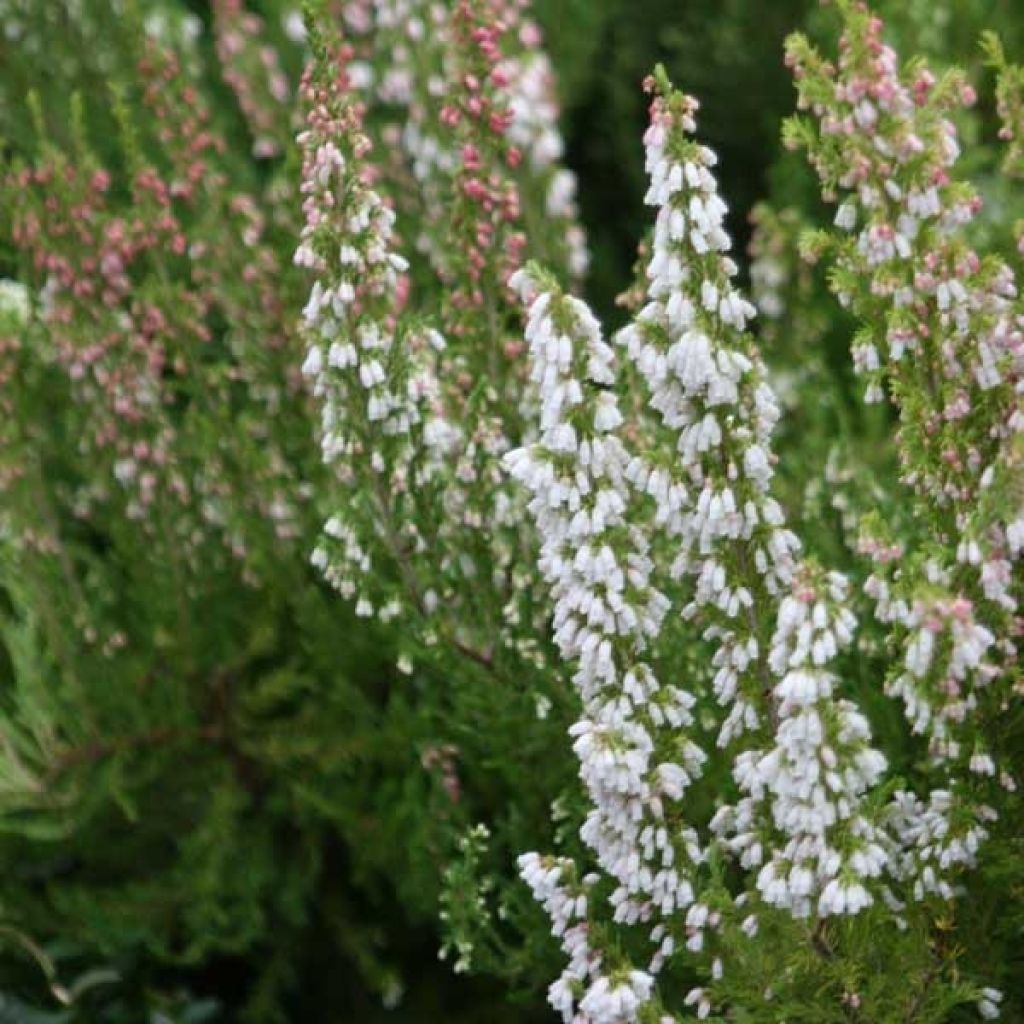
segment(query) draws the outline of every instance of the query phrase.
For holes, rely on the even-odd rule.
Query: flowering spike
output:
[[[322,446],[325,462],[337,465],[339,482],[350,486],[349,497],[325,525],[326,543],[314,552],[313,561],[345,596],[360,594],[356,614],[394,617],[400,605],[392,593],[380,598],[355,584],[357,579],[369,586],[371,567],[379,548],[384,560],[401,562],[405,556],[389,534],[381,545],[378,522],[397,518],[392,507],[415,487],[424,487],[456,436],[437,416],[440,398],[434,362],[445,346],[442,336],[432,328],[406,329],[398,324],[407,289],[405,260],[395,249],[394,212],[367,182],[370,139],[363,133],[361,108],[349,91],[344,52],[334,54],[324,41],[304,78],[302,90],[308,111],[308,127],[298,138],[303,150],[304,229],[294,262],[318,273],[302,316],[309,346],[303,369],[321,403]],[[434,602],[426,591],[415,586],[411,597],[418,612],[429,613]],[[413,480],[417,446],[409,439],[412,432],[434,454],[421,463]]]
[[[636,497],[628,456],[619,432],[623,419],[615,397],[614,351],[603,341],[599,325],[583,302],[561,292],[548,276],[530,266],[512,280],[527,304],[531,378],[539,392],[540,436],[533,445],[513,451],[504,459],[507,469],[531,494],[529,506],[542,540],[539,566],[554,598],[554,636],[563,658],[574,666],[574,682],[584,703],[581,719],[570,730],[592,807],[580,834],[616,887],[611,897],[616,921],[630,924],[687,909],[695,899],[691,874],[701,855],[694,831],[682,824],[673,808],[700,770],[706,755],[683,731],[692,724],[693,695],[657,680],[648,653],[659,633],[669,602],[651,583],[652,561],[644,531],[630,521],[630,508]],[[594,1021],[615,1020],[609,1007],[627,1002],[632,1010],[620,1019],[635,1020],[635,1010],[649,998],[652,981],[646,972],[634,972],[618,984],[587,951],[587,930],[576,926],[562,937],[571,961],[566,973],[551,989],[551,1000],[569,1022],[574,1019],[574,985],[587,981],[578,1011]],[[524,877],[549,907],[559,933],[577,892],[559,885],[565,867],[547,867],[532,854],[520,861]]]
[[[745,327],[754,310],[731,285],[736,265],[725,255],[731,244],[722,224],[725,211],[711,170],[715,155],[692,140],[696,101],[673,90],[663,71],[655,75],[650,127],[645,138],[650,185],[646,202],[658,208],[648,276],[648,303],[618,338],[648,389],[651,405],[676,441],[679,483],[695,499],[658,517],[680,546],[674,572],[694,578],[697,592],[683,613],[704,625],[704,637],[716,643],[714,690],[729,712],[719,734],[719,746],[730,746],[745,732],[752,734],[736,755],[734,777],[746,796],[735,808],[722,808],[712,826],[745,867],[760,868],[757,885],[765,902],[786,908],[796,915],[854,913],[872,901],[860,880],[879,876],[885,859],[874,827],[858,810],[860,798],[880,777],[886,762],[871,746],[868,725],[850,702],[834,700],[838,681],[827,666],[850,641],[856,621],[844,605],[848,586],[840,573],[822,574],[796,561],[799,547],[770,491],[773,469],[770,435],[779,413],[759,355]],[[773,735],[773,748],[758,748],[756,741]],[[756,806],[764,800],[770,827]]]
[[[974,90],[957,71],[938,78],[919,60],[900,71],[896,52],[882,40],[882,22],[862,3],[845,3],[838,65],[823,60],[803,37],[790,38],[787,59],[797,79],[800,107],[811,113],[790,130],[791,141],[805,147],[827,200],[841,202],[834,222],[842,235],[832,246],[834,288],[861,323],[853,348],[854,367],[868,379],[867,401],[881,401],[887,390],[901,418],[898,440],[903,482],[914,492],[922,517],[938,526],[909,551],[894,544],[878,521],[865,521],[859,549],[876,563],[866,587],[899,655],[886,691],[901,699],[912,730],[928,736],[930,752],[945,776],[929,800],[899,799],[890,812],[895,836],[918,862],[916,894],[945,889],[929,858],[937,855],[941,870],[969,862],[991,816],[975,782],[1002,777],[998,760],[988,751],[986,715],[1006,705],[1018,656],[1019,563],[1024,506],[1018,486],[1024,447],[1024,331],[1013,270],[998,258],[981,259],[964,234],[982,206],[976,191],[953,176],[960,149],[952,112],[974,102]],[[942,820],[940,844],[919,837],[936,835],[934,820]],[[990,59],[1002,59],[990,37]],[[965,769],[953,785],[956,765]]]

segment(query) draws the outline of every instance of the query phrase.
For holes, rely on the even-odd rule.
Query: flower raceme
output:
[[[587,253],[575,203],[576,178],[562,163],[564,145],[557,126],[558,111],[552,66],[542,47],[542,34],[523,0],[476,0],[442,4],[434,0],[377,0],[343,5],[346,33],[356,52],[350,64],[351,83],[372,108],[380,108],[382,138],[402,159],[383,163],[383,173],[405,183],[410,172],[417,186],[412,192],[403,184],[395,198],[419,228],[413,241],[442,279],[462,289],[464,280],[476,286],[459,295],[458,303],[476,305],[484,296],[478,285],[496,259],[506,277],[520,265],[524,239],[518,215],[524,204],[542,208],[554,226],[550,241],[535,234],[530,245],[580,278],[586,267]],[[467,236],[454,245],[453,230]],[[453,185],[458,209],[451,210]],[[462,270],[452,261],[466,260]]]
[[[843,3],[844,30],[837,67],[822,59],[800,35],[789,40],[787,60],[795,70],[800,106],[813,115],[788,126],[788,141],[805,147],[828,200],[842,200],[834,219],[845,238],[827,243],[835,267],[834,284],[842,303],[850,307],[862,325],[853,348],[854,368],[868,378],[867,400],[880,402],[888,392],[901,420],[897,437],[904,481],[924,508],[936,508],[951,544],[923,537],[918,560],[892,559],[884,531],[868,525],[861,550],[877,563],[867,589],[904,653],[905,670],[892,677],[888,690],[903,699],[914,729],[930,736],[932,756],[990,775],[994,764],[977,725],[977,715],[991,715],[1005,700],[1006,667],[1016,659],[1014,619],[1021,599],[1019,576],[1014,576],[1024,524],[1018,486],[1024,425],[1024,334],[1013,268],[993,256],[982,258],[964,235],[982,203],[972,188],[951,176],[961,148],[950,113],[974,102],[974,91],[958,73],[938,79],[920,62],[901,74],[896,53],[881,38],[882,22],[860,3]]]
[[[574,679],[583,703],[583,716],[571,730],[583,780],[593,805],[580,834],[616,887],[611,897],[616,921],[631,923],[650,919],[652,906],[667,917],[694,904],[693,871],[701,856],[694,832],[668,822],[665,805],[678,802],[705,759],[705,753],[681,730],[692,725],[693,695],[677,687],[660,685],[645,654],[659,632],[669,601],[651,585],[652,561],[643,528],[628,519],[632,491],[630,459],[617,432],[623,421],[614,392],[613,351],[601,337],[599,325],[581,300],[562,294],[546,276],[533,269],[519,272],[513,281],[530,304],[526,335],[530,348],[532,379],[540,391],[540,437],[534,445],[510,452],[504,464],[531,494],[530,507],[542,541],[539,568],[553,596],[555,640],[563,657],[576,665]],[[548,907],[571,963],[551,993],[552,1002],[571,1021],[576,987],[587,985],[579,1009],[594,1021],[628,1019],[650,995],[651,979],[645,971],[630,971],[627,984],[616,984],[605,970],[602,951],[591,949],[585,924],[586,919],[588,878],[573,888],[568,862],[542,863],[535,853],[520,858],[523,876]]]
[[[974,90],[958,72],[938,78],[920,61],[901,72],[896,52],[882,40],[882,22],[861,3],[843,2],[839,62],[827,62],[799,35],[789,41],[786,57],[796,76],[800,107],[811,114],[787,125],[789,144],[806,148],[827,200],[841,202],[834,218],[840,236],[812,238],[808,248],[832,259],[834,289],[861,324],[852,350],[854,369],[868,378],[867,401],[890,399],[900,418],[897,439],[903,481],[916,501],[916,519],[939,527],[899,541],[875,517],[863,522],[859,550],[874,563],[865,587],[896,656],[885,690],[902,701],[911,728],[927,737],[939,786],[925,802],[898,792],[889,821],[904,848],[918,851],[903,865],[916,890],[950,891],[935,864],[970,863],[995,816],[993,781],[1007,791],[1018,785],[1006,767],[1010,751],[992,746],[1000,731],[993,727],[1013,700],[1022,594],[1019,566],[1024,516],[1021,486],[1024,419],[1024,325],[1014,270],[999,257],[977,253],[967,233],[982,204],[973,187],[953,177],[960,146],[952,113],[974,102]],[[1000,112],[1007,118],[1013,90],[1009,79]]]
[[[309,111],[308,127],[298,138],[304,153],[303,178],[305,225],[294,262],[318,273],[303,315],[309,346],[303,369],[321,403],[322,449],[325,463],[338,467],[337,478],[348,490],[351,499],[327,521],[325,532],[331,547],[319,546],[312,559],[345,597],[357,597],[357,614],[392,616],[398,612],[394,597],[382,599],[372,588],[370,541],[360,531],[360,517],[376,518],[395,497],[427,486],[437,462],[433,455],[422,459],[421,452],[445,452],[455,436],[455,430],[433,415],[440,394],[433,361],[446,342],[432,327],[395,336],[408,288],[407,263],[396,251],[393,210],[364,178],[363,166],[372,144],[363,129],[361,106],[351,97],[346,62],[351,54],[341,51],[333,63],[318,61],[305,75],[302,88]],[[380,480],[381,486],[369,492],[361,486],[367,478]],[[422,604],[431,602],[417,587],[410,598]],[[414,535],[408,539],[415,549],[420,543]]]
[[[846,868],[826,832],[848,830],[864,842],[872,829],[855,814],[858,796],[876,780],[885,762],[869,748],[867,724],[849,704],[833,704],[833,677],[826,666],[852,636],[853,616],[842,605],[846,583],[837,573],[818,583],[819,572],[798,563],[799,543],[784,524],[780,507],[770,494],[771,466],[770,433],[779,415],[758,354],[744,328],[753,310],[730,284],[736,267],[725,253],[730,243],[721,225],[725,209],[710,170],[714,154],[692,141],[694,103],[663,85],[652,107],[652,122],[647,134],[648,202],[659,207],[649,276],[649,303],[619,337],[649,389],[651,406],[675,436],[684,487],[696,496],[686,513],[667,522],[680,548],[672,573],[696,577],[696,592],[682,612],[701,621],[705,638],[716,644],[714,689],[727,714],[717,741],[725,750],[747,730],[774,727],[776,749],[739,748],[733,769],[739,786],[752,794],[735,809],[722,808],[715,823],[736,849],[746,849],[752,867],[763,845],[756,836],[754,803],[767,796],[775,823],[789,839],[776,870],[787,864],[788,881],[766,865],[758,876],[763,899],[806,916],[820,894],[819,913],[841,912],[870,897],[851,880],[852,901],[825,899],[823,892]],[[838,786],[842,753],[861,766],[849,777],[850,789]],[[765,675],[779,677],[772,699],[764,700]],[[863,861],[877,875],[878,853]]]

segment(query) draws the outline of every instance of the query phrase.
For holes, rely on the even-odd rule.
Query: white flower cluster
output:
[[[986,716],[1013,700],[1021,587],[1014,563],[1022,554],[1014,535],[1024,511],[1018,487],[1024,425],[1024,328],[1014,271],[996,258],[981,259],[962,231],[982,207],[981,198],[951,174],[960,150],[950,108],[974,103],[973,88],[952,77],[942,85],[922,63],[901,67],[897,53],[881,39],[881,20],[849,15],[838,64],[819,64],[806,42],[798,40],[794,52],[802,107],[813,110],[820,136],[808,146],[828,198],[841,195],[835,225],[853,236],[839,246],[837,263],[843,282],[840,297],[863,321],[853,365],[868,379],[868,400],[881,401],[886,378],[899,411],[902,478],[943,527],[919,539],[920,550],[894,564],[891,545],[870,540],[863,548],[877,563],[866,587],[880,621],[890,626],[889,645],[900,661],[886,691],[902,700],[912,729],[928,737],[930,751],[945,779],[927,800],[899,794],[889,812],[898,875],[914,880],[913,895],[951,891],[943,871],[970,863],[992,809],[978,802],[984,777],[993,776],[1009,789],[1015,785],[985,746]]]
[[[848,231],[864,218],[855,246],[867,265],[848,260],[849,268],[863,277],[873,299],[887,300],[887,358],[895,374],[909,355],[916,367],[926,361],[943,388],[942,431],[927,427],[944,447],[934,460],[909,460],[904,477],[924,498],[953,509],[959,535],[954,541],[957,562],[977,568],[980,592],[1010,615],[1017,609],[1011,568],[1021,549],[1010,536],[1024,509],[1009,506],[1009,515],[992,517],[978,493],[1007,487],[1020,460],[1016,454],[1024,427],[1024,324],[1017,306],[1017,281],[1009,265],[983,262],[958,236],[980,207],[972,192],[950,181],[949,172],[959,155],[956,126],[925,103],[935,79],[922,68],[913,86],[900,77],[896,52],[882,45],[872,71],[885,79],[875,105],[863,97],[856,108],[871,115],[864,124],[869,130],[857,179],[839,181],[853,193],[840,206],[835,223]],[[907,627],[906,674],[895,684],[916,730],[934,723],[929,705],[914,682],[928,673],[936,631],[919,628],[920,608],[885,610],[885,594],[880,595],[882,619],[901,621]],[[965,687],[966,673],[977,666],[994,640],[991,630],[974,621],[955,626],[948,687],[959,689],[952,704],[961,709],[974,698]],[[874,382],[871,393],[880,399],[881,362],[872,347],[872,359],[858,361]],[[859,84],[849,67],[836,85],[837,98],[851,100]],[[918,329],[907,313],[912,307],[928,326]],[[1005,658],[1015,658],[1013,644],[1003,643]],[[898,145],[899,140],[915,140],[910,150]],[[885,129],[878,124],[878,113],[885,114]]]
[[[766,250],[751,260],[750,266],[751,288],[755,306],[762,316],[777,320],[782,318],[787,309],[783,292],[790,279],[789,269],[780,257]]]
[[[406,433],[411,418],[406,400],[395,392],[386,369],[394,340],[390,325],[362,314],[358,307],[373,297],[391,304],[398,289],[398,277],[408,268],[404,259],[392,250],[394,214],[373,190],[360,184],[357,173],[331,139],[317,144],[313,175],[302,183],[302,191],[331,217],[307,221],[294,263],[327,273],[327,283],[316,279],[303,312],[303,322],[312,339],[302,370],[313,381],[314,393],[323,398],[322,416],[324,461],[349,460],[359,452],[359,439],[347,430],[352,415],[350,385],[356,382],[366,398],[357,414],[371,423],[379,423],[385,434]],[[336,264],[327,268],[313,241],[326,227],[339,242]],[[310,142],[308,132],[299,136],[300,146]]]
[[[984,987],[976,1004],[980,1015],[984,1020],[997,1020],[1001,1015],[1000,1005],[1003,1000],[1003,993],[999,990],[992,987]]]
[[[949,790],[933,790],[925,801],[912,793],[901,790],[895,793],[886,811],[884,823],[893,840],[888,871],[897,879],[908,884],[914,899],[921,900],[931,893],[949,901],[955,894],[949,879],[955,868],[974,867],[978,849],[988,835],[987,824],[995,820],[996,813],[988,806],[967,807]],[[889,901],[898,912],[902,907],[890,896]]]
[[[876,615],[882,622],[899,627],[904,636],[902,669],[886,683],[886,693],[901,699],[913,731],[928,736],[931,756],[947,767],[963,756],[968,770],[978,776],[996,776],[998,767],[977,734],[964,752],[958,731],[978,709],[978,693],[993,684],[1000,670],[987,658],[995,646],[995,636],[977,620],[972,602],[951,592],[951,574],[933,560],[925,564],[923,584],[916,589],[896,564],[889,579],[882,564],[869,578],[864,588],[876,603]],[[955,785],[952,790],[935,789],[924,800],[909,792],[898,791],[886,811],[885,826],[893,840],[889,866],[894,877],[908,883],[915,900],[932,893],[949,899],[953,891],[948,879],[956,868],[973,866],[978,847],[988,834],[985,826],[997,817],[991,807],[963,797]],[[1013,783],[1007,776],[999,781],[1012,789]]]
[[[933,562],[925,568],[929,588],[911,601],[901,595],[899,573],[893,585],[880,573],[872,574],[865,587],[876,602],[876,616],[883,622],[897,624],[906,630],[903,670],[887,684],[887,694],[901,698],[913,730],[929,736],[931,755],[942,760],[955,760],[962,753],[953,727],[965,721],[978,707],[978,691],[991,683],[999,671],[986,657],[996,642],[993,633],[976,619],[972,602],[949,592],[950,575]],[[994,775],[995,767],[990,757],[976,755],[970,767],[980,774]]]
[[[731,244],[723,226],[725,208],[710,170],[715,155],[686,137],[695,130],[693,100],[672,111],[659,98],[645,139],[650,186],[646,202],[658,207],[651,261],[647,269],[649,300],[632,323],[616,336],[648,388],[651,407],[676,438],[676,463],[646,470],[636,482],[658,505],[657,519],[680,546],[671,572],[678,578],[688,574],[697,581],[693,600],[683,613],[706,623],[705,638],[716,643],[714,688],[720,702],[731,709],[718,737],[721,747],[762,723],[758,707],[762,685],[755,670],[764,656],[763,595],[782,595],[791,581],[800,544],[784,523],[782,511],[769,492],[771,478],[770,433],[780,413],[749,339],[740,334],[755,311],[730,284],[737,267],[724,253]],[[737,332],[737,344],[725,343],[729,331]]]
[[[682,546],[672,571],[694,576],[697,590],[685,612],[706,622],[705,638],[716,643],[714,691],[728,712],[718,738],[724,748],[746,732],[773,729],[774,749],[739,751],[733,773],[745,797],[734,807],[722,807],[711,826],[745,869],[759,868],[758,886],[763,900],[799,916],[855,913],[873,900],[862,882],[881,874],[885,857],[876,828],[859,812],[862,795],[881,777],[886,762],[871,746],[868,723],[849,702],[835,699],[837,681],[827,664],[850,642],[855,621],[846,607],[847,583],[833,572],[817,594],[808,569],[797,566],[799,545],[771,494],[772,462],[770,435],[779,413],[760,360],[744,330],[753,310],[730,285],[736,266],[723,254],[730,244],[721,222],[725,213],[712,172],[713,154],[686,137],[695,130],[692,103],[676,97],[657,101],[647,137],[648,202],[659,207],[648,277],[650,302],[619,337],[651,392],[651,405],[675,434],[683,482],[678,493],[697,497],[659,515]],[[764,822],[761,802],[766,802],[779,846]],[[763,691],[772,676],[778,679],[767,702]],[[772,607],[779,608],[774,634],[769,633]]]
[[[886,865],[885,835],[860,810],[860,797],[878,781],[886,767],[884,758],[870,746],[869,724],[851,702],[835,698],[838,681],[826,665],[851,641],[856,620],[846,607],[849,586],[842,575],[833,572],[815,585],[805,569],[798,589],[782,601],[768,664],[779,681],[774,687],[776,726],[774,748],[767,753],[749,750],[738,755],[734,773],[741,790],[749,795],[734,808],[724,809],[714,823],[746,868],[760,867],[756,884],[765,903],[790,910],[796,917],[854,914],[874,901],[864,881],[879,877]],[[769,800],[773,825],[784,843],[764,852],[756,824],[758,802]]]
[[[28,321],[31,310],[31,304],[28,290],[24,284],[14,280],[3,278],[0,282],[0,315],[7,315],[17,323],[23,324]]]
[[[341,115],[331,122],[328,104],[314,109],[310,128],[298,136],[305,155],[302,188],[306,221],[294,262],[319,273],[303,313],[304,332],[310,345],[302,368],[321,404],[321,444],[325,463],[335,466],[338,482],[349,487],[353,501],[333,515],[324,529],[332,550],[320,545],[313,553],[313,562],[347,598],[360,594],[357,613],[392,617],[399,612],[392,599],[378,608],[356,582],[371,577],[374,537],[364,529],[371,523],[379,531],[388,518],[386,505],[402,495],[414,493],[432,479],[459,435],[444,417],[436,360],[446,346],[441,334],[429,327],[398,331],[401,279],[408,264],[394,249],[394,213],[362,178],[358,161],[368,146],[352,107],[342,101]],[[401,538],[413,551],[424,545],[410,518],[413,535]],[[338,147],[344,143],[352,148],[348,157]],[[383,537],[393,550],[395,538]]]
[[[167,46],[188,51],[202,35],[203,27],[201,20],[193,14],[188,13],[175,17],[176,13],[169,10],[158,9],[150,12],[145,16],[144,25],[146,33]]]
[[[690,725],[693,696],[680,688],[660,684],[644,655],[659,632],[669,602],[650,583],[652,565],[644,532],[630,522],[629,507],[636,497],[629,480],[637,471],[616,431],[623,421],[614,393],[613,351],[602,339],[599,325],[582,301],[565,295],[531,271],[520,271],[512,282],[530,303],[526,337],[530,346],[532,380],[540,392],[541,434],[536,444],[510,452],[504,463],[532,495],[529,506],[543,541],[539,564],[553,595],[555,639],[563,657],[575,666],[574,681],[584,702],[581,720],[570,730],[592,807],[580,834],[605,872],[617,883],[611,898],[616,922],[647,921],[655,911],[667,918],[695,901],[689,870],[700,856],[695,832],[668,819],[669,805],[679,800],[701,768],[705,755],[681,730]],[[552,995],[568,1021],[574,1020],[573,1002],[564,995],[578,985],[580,964],[587,966],[590,982],[578,1005],[587,1020],[608,1024],[633,1020],[650,987],[635,974],[620,984],[602,970],[601,956],[575,957]],[[524,873],[536,871],[536,858],[524,859]]]
[[[521,876],[552,921],[552,933],[558,938],[569,962],[562,974],[549,988],[549,1001],[566,1022],[578,1022],[582,1013],[590,1014],[584,1020],[633,1021],[639,1004],[635,1001],[636,987],[626,983],[634,998],[626,997],[625,1006],[621,995],[615,994],[621,986],[612,986],[608,978],[601,973],[602,961],[600,953],[592,949],[589,940],[590,929],[588,917],[591,890],[600,877],[590,873],[577,886],[570,883],[576,872],[573,862],[565,858],[542,857],[534,852],[521,855],[518,861]],[[633,972],[643,980],[645,1002],[650,990],[650,975]],[[591,976],[597,974],[597,981],[588,991],[587,984]],[[585,991],[586,1006],[576,1004]],[[622,1013],[627,1006],[632,1016]]]
[[[519,127],[507,110],[517,89],[552,91],[551,70],[539,49],[540,35],[524,18],[525,3],[448,4],[422,0],[352,0],[342,11],[346,26],[345,67],[333,87],[353,124],[322,125],[304,139],[307,228],[295,260],[320,275],[305,311],[311,344],[304,368],[321,402],[324,459],[343,490],[313,561],[345,596],[357,598],[357,614],[387,617],[413,612],[418,623],[409,644],[436,645],[441,638],[488,670],[497,649],[542,664],[546,656],[523,613],[542,621],[544,605],[525,610],[517,595],[524,587],[522,493],[499,464],[513,437],[529,436],[510,409],[531,407],[513,363],[521,342],[507,333],[511,301],[503,277],[521,261],[520,185],[534,205],[546,203],[562,146],[554,132],[554,108],[544,114],[552,123]],[[405,310],[413,279],[397,251],[393,208],[403,215],[403,234],[414,225],[433,272],[445,283],[437,316],[445,337]],[[361,110],[374,107],[373,129],[382,141],[370,166]],[[536,160],[506,136],[513,133],[537,146]],[[451,202],[471,208],[472,217],[451,219]],[[484,290],[498,306],[498,315],[483,314]],[[550,235],[559,249],[567,234],[554,227]],[[311,125],[324,104],[309,103]],[[572,205],[562,183],[563,213]],[[482,274],[492,259],[499,275]],[[496,24],[487,13],[503,12]]]
[[[443,252],[429,227],[439,222],[445,208],[447,191],[460,165],[459,154],[453,146],[450,134],[438,121],[438,110],[455,79],[449,47],[450,15],[448,5],[428,0],[372,0],[372,20],[365,29],[372,34],[372,60],[359,61],[360,76],[357,83],[394,111],[395,123],[384,130],[395,139],[422,193],[424,217],[428,220],[416,241],[417,247],[428,256],[436,269],[444,270],[446,263]]]

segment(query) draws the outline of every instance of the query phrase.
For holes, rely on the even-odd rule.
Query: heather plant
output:
[[[759,53],[804,6],[734,4],[702,36],[696,4],[675,26],[640,25],[630,4],[511,0],[330,0],[196,5],[104,0],[58,5],[2,0],[0,318],[0,908],[0,1013],[28,1020],[550,1019],[539,992],[566,1021],[594,1024],[685,1020],[945,1022],[1020,1014],[1020,742],[1021,314],[1017,291],[1021,90],[1015,35],[980,37],[986,4],[888,4],[894,38],[970,64],[993,98],[979,109],[966,73],[899,62],[878,18],[851,0],[808,16],[785,50],[801,109],[752,221],[748,300],[719,183],[776,129],[766,113],[731,135],[721,111],[758,99]],[[638,218],[627,202],[613,219],[566,165],[572,150],[617,162],[615,205],[634,160],[651,222],[608,332],[589,308],[612,311],[625,254],[610,247]],[[650,110],[642,147],[630,142],[636,82],[623,75],[649,39],[709,98],[701,122],[726,164],[698,136],[698,104],[660,69],[645,82]],[[601,126],[594,132],[594,70],[612,50]],[[559,92],[586,131],[563,141]],[[717,61],[736,65],[730,89],[709,73]]]

